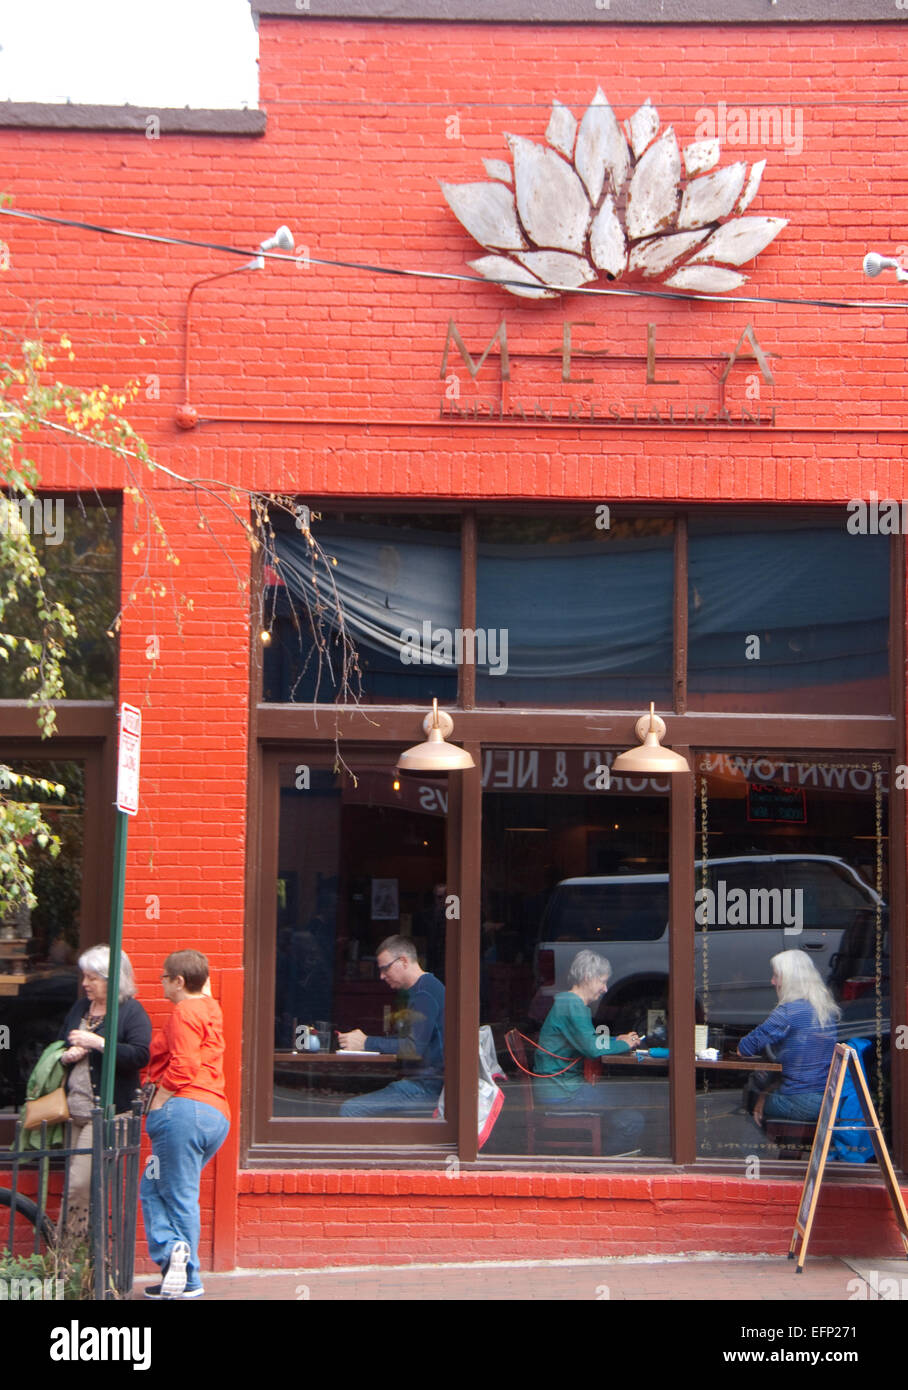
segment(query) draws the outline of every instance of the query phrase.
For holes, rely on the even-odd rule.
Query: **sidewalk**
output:
[[[765,1301],[816,1302],[908,1298],[908,1261],[895,1259],[812,1258],[808,1254],[802,1274],[787,1257],[758,1256],[753,1257],[707,1255],[543,1261],[397,1265],[279,1271],[242,1270],[224,1274],[204,1273],[205,1301],[391,1301],[628,1300]],[[149,1277],[136,1285],[135,1297],[141,1299],[144,1285],[155,1281]]]

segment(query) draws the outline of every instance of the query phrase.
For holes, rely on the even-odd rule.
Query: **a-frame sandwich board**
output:
[[[908,1259],[908,1216],[879,1123],[856,1051],[845,1044],[837,1044],[832,1059],[803,1186],[788,1258],[794,1259],[799,1236],[802,1241],[796,1272],[802,1272],[833,1131],[861,1131],[869,1133],[890,1199]],[[845,1079],[850,1070],[864,1119],[864,1124],[835,1124]]]

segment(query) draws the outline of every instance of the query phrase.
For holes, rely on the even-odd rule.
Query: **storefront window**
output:
[[[43,583],[48,599],[65,603],[76,620],[78,636],[65,642],[66,653],[62,666],[65,695],[70,700],[110,700],[114,699],[115,645],[108,632],[120,608],[118,537],[120,507],[109,505],[85,505],[78,495],[66,494],[62,497],[43,499],[42,532],[31,538],[45,572]],[[20,645],[0,662],[0,699],[23,700],[32,687],[21,678],[31,659],[21,642],[22,636],[36,637],[35,607],[19,602],[7,606],[3,630],[20,638]]]
[[[879,763],[849,757],[827,758],[798,754],[753,756],[701,755],[697,767],[698,847],[695,934],[697,1008],[711,1045],[723,1056],[734,1057],[741,1039],[762,1025],[781,1002],[823,999],[840,1011],[829,1019],[829,1039],[851,1043],[861,1055],[874,1102],[885,1128],[889,1115],[890,994],[888,876],[888,769]],[[826,1053],[808,1077],[811,1058],[796,1055],[814,1025],[792,1013],[791,1031],[757,1055],[737,1060],[739,1070],[698,1063],[698,1151],[705,1156],[736,1157],[751,1154],[774,1157],[810,1135],[770,1122],[762,1137],[750,1116],[760,1095],[804,1098],[825,1084]],[[773,957],[793,952],[787,967],[792,973],[780,996],[771,981]],[[785,1106],[763,1097],[768,1116]]]
[[[584,1159],[631,1154],[680,1162],[791,1154],[749,1119],[756,1071],[781,1079],[776,1062],[738,1055],[738,1045],[775,1010],[772,957],[799,951],[832,999],[838,1040],[859,1039],[872,1094],[890,1134],[888,778],[896,732],[889,711],[890,543],[807,515],[612,516],[600,531],[595,506],[534,515],[525,510],[456,516],[324,516],[319,540],[336,558],[363,655],[365,704],[413,703],[413,712],[374,710],[375,744],[363,755],[291,755],[284,748],[322,749],[321,711],[289,708],[262,714],[268,830],[265,979],[259,999],[269,1018],[257,1056],[257,1144],[448,1144],[466,1144],[466,1112],[432,1122],[433,1105],[393,1115],[394,1133],[354,1105],[414,1073],[388,1046],[406,1025],[406,999],[378,973],[376,956],[392,934],[414,939],[419,966],[449,986],[445,1065],[455,1095],[477,1057],[472,1028],[488,1026],[503,1074],[504,1105],[481,1150],[483,1160]],[[651,699],[669,724],[668,742],[689,756],[696,796],[691,826],[688,779],[612,776],[610,767]],[[394,777],[394,760],[418,733],[433,694],[454,707],[454,741],[469,745],[478,773]],[[453,634],[463,621],[494,656],[465,677],[466,652],[421,665],[400,661],[402,618]],[[265,699],[301,704],[316,688],[282,638],[265,651]],[[290,614],[289,564],[265,592],[280,625]],[[767,754],[755,719],[779,714],[780,740],[801,751]],[[337,1055],[337,1032],[367,1039],[358,1058]],[[451,887],[469,908],[463,921],[445,915]],[[756,916],[740,922],[729,903],[756,904]],[[678,576],[688,592],[688,627],[674,586]],[[686,753],[705,744],[735,752]],[[614,1039],[643,1038],[618,1052]]]
[[[486,635],[487,657],[494,651],[494,658],[477,665],[476,691],[479,704],[613,707],[653,699],[664,703],[670,696],[673,635],[673,524],[670,518],[622,519],[610,516],[607,528],[597,526],[604,514],[591,505],[586,511],[554,519],[518,515],[480,517],[477,574],[477,628]]]
[[[62,799],[44,797],[38,792],[44,819],[62,844],[56,859],[33,843],[29,848],[37,906],[30,910],[24,906],[0,924],[0,1034],[9,1038],[8,1046],[0,1047],[0,1111],[15,1112],[24,1102],[27,1079],[42,1050],[53,1040],[78,992],[80,975],[77,964],[80,947],[81,896],[84,849],[84,765],[78,761],[8,759],[7,764],[13,772],[62,784],[67,789]],[[4,792],[5,797],[34,801],[37,793],[14,787]]]
[[[843,520],[823,525],[784,517],[745,521],[695,517],[689,522],[689,659],[688,698],[690,708],[757,713],[797,711],[848,714],[886,713],[889,709],[889,537],[847,534]]]
[[[326,516],[312,527],[327,562],[314,551],[300,532],[284,528],[276,537],[277,566],[267,572],[261,620],[272,635],[263,659],[263,699],[279,703],[348,702],[387,704],[416,701],[450,703],[457,697],[457,670],[453,637],[460,624],[460,517],[447,515],[408,516]],[[357,648],[354,666],[347,665],[344,630]]]
[[[380,761],[356,769],[355,780],[310,761],[281,763],[274,980],[273,1116],[310,1120],[356,1120],[360,1129],[375,1119],[432,1119],[444,1081],[446,904],[445,847],[447,787],[441,780],[401,777]],[[412,941],[416,955],[406,955]]]
[[[483,849],[480,1017],[492,1027],[498,1053],[507,1074],[505,1106],[486,1151],[502,1154],[597,1156],[633,1152],[651,1156],[670,1155],[666,1019],[668,979],[668,788],[666,779],[609,777],[609,789],[595,788],[612,755],[596,749],[490,748],[483,752]],[[664,1054],[641,1062],[622,1044],[612,1053],[612,1043],[635,1031]]]

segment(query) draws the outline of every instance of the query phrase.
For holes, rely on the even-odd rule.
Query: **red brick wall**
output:
[[[68,330],[77,351],[77,380],[143,384],[133,418],[160,462],[178,473],[297,493],[415,496],[840,502],[876,489],[882,497],[906,495],[901,456],[907,331],[903,315],[758,305],[603,299],[530,306],[492,287],[377,276],[369,271],[273,265],[201,288],[194,303],[191,398],[203,416],[247,416],[247,422],[178,431],[186,295],[192,281],[235,265],[219,253],[149,245],[12,220],[0,224],[12,258],[0,281],[3,322],[12,329],[38,320],[47,336]],[[907,225],[900,105],[905,87],[902,25],[606,29],[330,23],[312,18],[261,23],[262,102],[269,121],[265,139],[0,130],[0,184],[22,209],[140,230],[253,247],[285,220],[312,257],[460,273],[478,250],[447,208],[436,182],[483,179],[482,157],[505,157],[504,130],[542,140],[555,95],[580,116],[600,83],[622,119],[648,96],[687,145],[700,107],[777,105],[802,112],[803,150],[727,145],[722,160],[769,158],[753,212],[789,217],[791,223],[757,260],[745,293],[784,297],[881,298],[905,304],[904,289],[860,275],[865,250],[896,251]],[[188,941],[211,953],[229,1000],[230,1078],[237,1103],[241,1050],[247,711],[247,600],[236,584],[250,569],[245,538],[215,505],[205,506],[219,544],[200,527],[192,493],[160,473],[144,480],[181,565],[156,564],[155,576],[194,601],[178,634],[171,596],[142,594],[124,616],[120,695],[144,707],[142,812],[131,827],[125,929],[144,1001],[156,1000],[161,956]],[[642,356],[647,323],[656,323],[660,353],[729,353],[749,320],[774,364],[775,430],[471,427],[437,422],[444,327],[452,314],[476,355],[506,314],[513,346],[558,351],[564,317],[595,322],[576,342]],[[611,1242],[623,1248],[781,1248],[780,1186],[683,1179],[510,1179],[514,1191],[483,1198],[483,1177],[419,1190],[408,1255],[558,1248],[602,1239],[588,1218],[593,1203]],[[378,1226],[385,1200],[351,1185],[379,1179],[295,1174],[297,1196],[258,1197],[260,1178],[243,1178],[237,1251],[242,1262],[390,1255],[407,1221]],[[123,464],[53,440],[34,450],[49,489],[125,485]],[[142,577],[145,513],[126,503],[123,595]],[[218,1166],[220,1227],[229,1243],[238,1126]],[[351,1184],[349,1196],[302,1195],[328,1180]],[[526,396],[556,394],[557,364]],[[464,400],[482,391],[458,369]],[[157,666],[146,657],[150,636],[161,642]],[[722,1220],[727,1200],[737,1202],[735,1224]],[[888,1229],[875,1215],[863,1239]]]
[[[495,1174],[306,1172],[240,1174],[238,1264],[247,1267],[318,1267],[349,1264],[529,1258],[550,1259],[713,1251],[778,1254],[788,1252],[802,1184],[693,1175],[613,1176]],[[904,1254],[883,1187],[824,1185],[809,1247],[810,1254]]]

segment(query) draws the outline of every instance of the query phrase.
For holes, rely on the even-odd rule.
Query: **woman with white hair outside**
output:
[[[556,996],[540,1032],[536,1057],[538,1074],[533,1081],[535,1102],[552,1115],[562,1106],[575,1110],[598,1110],[602,1112],[606,1130],[606,1148],[621,1150],[611,1156],[626,1156],[639,1151],[637,1144],[645,1122],[639,1111],[615,1108],[615,1092],[608,1083],[591,1084],[584,1081],[582,1067],[571,1064],[571,1059],[594,1058],[627,1053],[639,1045],[639,1034],[632,1032],[613,1039],[603,1032],[597,1033],[592,1022],[593,1009],[606,992],[611,970],[609,961],[594,950],[582,950],[574,957],[568,973],[570,988]]]
[[[89,948],[79,958],[84,994],[69,1011],[58,1036],[69,1044],[60,1059],[68,1069],[65,1086],[72,1125],[73,1148],[91,1148],[91,1108],[99,1103],[103,1057],[107,1041],[107,1002],[110,967],[110,948],[105,945]],[[114,1108],[117,1115],[128,1113],[140,1082],[139,1074],[148,1062],[152,1029],[148,1014],[135,998],[136,988],[134,973],[126,953],[121,954],[114,1090]],[[91,1153],[73,1155],[70,1161],[66,1229],[69,1234],[79,1239],[87,1234],[88,1224]]]
[[[777,1091],[762,1093],[754,1108],[754,1120],[762,1128],[764,1118],[808,1122],[817,1121],[836,1040],[836,1024],[841,1012],[808,955],[802,950],[788,950],[771,958],[772,981],[780,1003],[764,1023],[744,1037],[738,1047],[739,1056],[752,1057],[770,1045],[782,1067],[781,1085]]]

